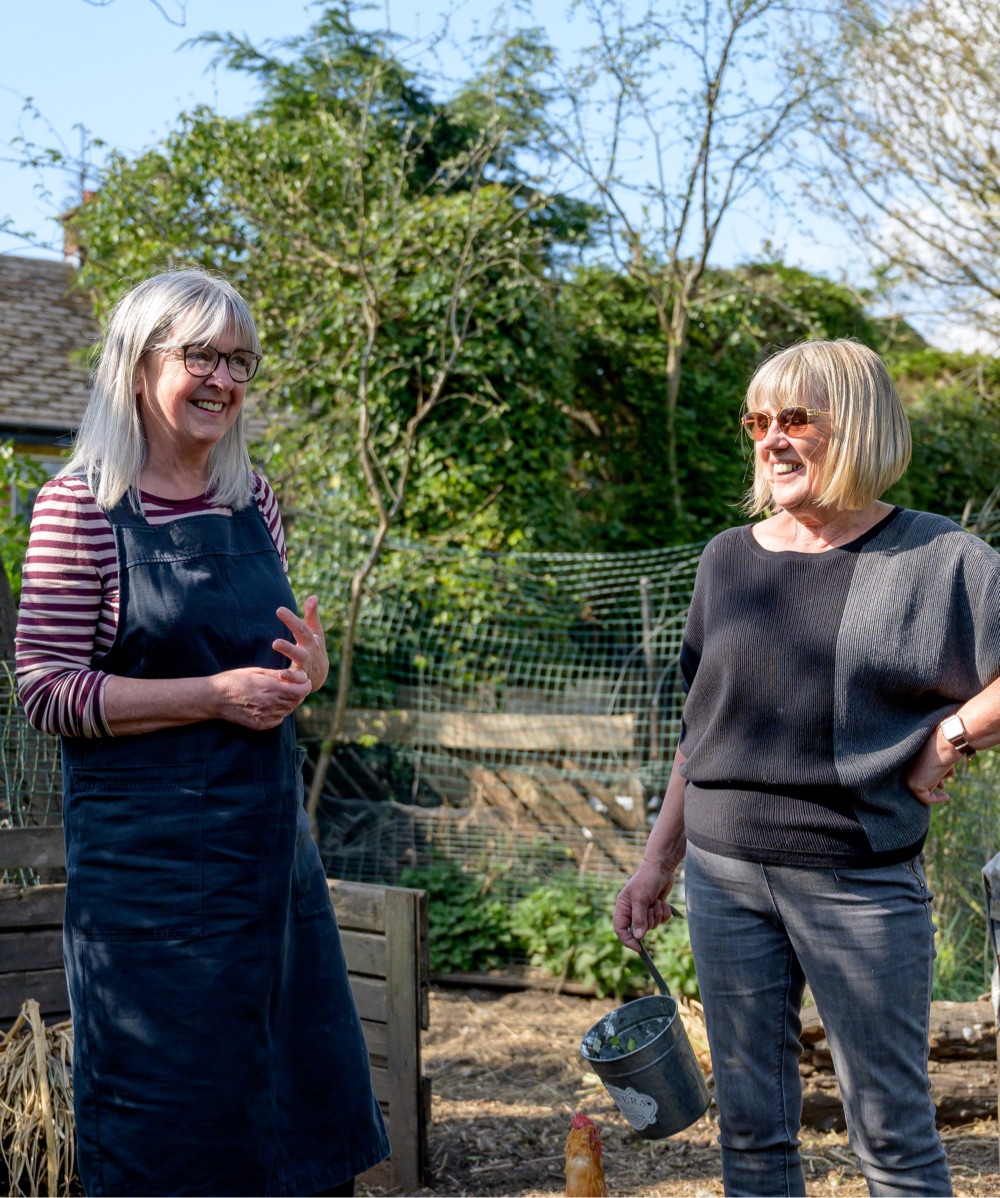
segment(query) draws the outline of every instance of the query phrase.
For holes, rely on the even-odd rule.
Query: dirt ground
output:
[[[563,1144],[573,1113],[583,1110],[601,1127],[608,1192],[617,1195],[722,1195],[721,1170],[712,1109],[697,1125],[663,1142],[639,1140],[578,1054],[579,1040],[592,1024],[615,1006],[614,1002],[531,991],[513,993],[439,988],[432,991],[430,1028],[424,1041],[424,1069],[433,1079],[433,1124],[429,1130],[430,1184],[419,1195],[563,1195]],[[987,1121],[943,1130],[957,1196],[1000,1195],[997,1121]],[[844,1134],[805,1131],[802,1151],[809,1195],[868,1195]],[[695,1020],[688,1029],[699,1056],[706,1052]]]

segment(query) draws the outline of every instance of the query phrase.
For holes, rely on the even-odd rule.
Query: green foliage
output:
[[[958,519],[967,507],[974,516],[1000,480],[1000,364],[995,360],[926,348],[890,358],[890,365],[909,414],[914,443],[913,456],[909,471],[887,496],[892,501],[923,510],[932,510]]]
[[[283,502],[369,529],[377,522],[374,489],[406,534],[496,549],[523,536],[564,545],[574,517],[568,499],[564,419],[553,404],[568,366],[547,278],[556,240],[578,238],[587,213],[565,197],[547,194],[518,168],[519,153],[540,128],[543,96],[531,82],[545,53],[519,40],[495,48],[475,83],[437,99],[429,80],[403,64],[388,34],[356,29],[347,6],[327,4],[309,33],[265,52],[232,35],[212,37],[224,65],[257,78],[263,98],[248,115],[230,120],[202,107],[184,116],[162,145],[136,158],[112,155],[93,198],[75,219],[85,258],[83,279],[104,311],[132,280],[167,266],[194,264],[224,271],[254,305],[267,353],[252,394],[273,422],[260,454]]]
[[[992,963],[986,951],[987,926],[980,870],[1000,847],[1000,812],[996,800],[996,789],[1000,781],[1000,760],[993,754],[981,754],[947,782],[952,801],[932,807],[931,826],[925,849],[925,868],[934,903],[937,954],[933,998],[970,1002],[989,989]]]
[[[616,888],[587,886],[571,881],[555,881],[535,890],[517,903],[512,915],[512,929],[527,951],[530,961],[554,977],[593,986],[599,995],[621,997],[647,989],[651,980],[639,957],[623,947],[614,933],[612,919]],[[671,935],[669,946],[661,934],[657,933],[658,961],[662,958],[668,965],[662,972],[674,994],[697,994],[690,949],[682,930]]]
[[[15,602],[19,601],[22,576],[22,566],[28,543],[29,519],[23,512],[14,509],[25,502],[29,492],[41,486],[49,477],[44,468],[32,458],[16,453],[13,442],[0,442],[0,485],[3,493],[0,499],[0,558],[6,571]]]
[[[679,472],[686,511],[678,523],[664,497],[662,469],[667,440],[662,416],[666,383],[665,342],[643,288],[630,278],[601,266],[579,270],[564,290],[561,301],[568,335],[574,339],[574,498],[587,525],[587,543],[597,549],[636,549],[699,540],[742,520],[739,503],[748,484],[751,454],[738,426],[738,414],[750,375],[766,354],[802,338],[853,336],[882,351],[888,334],[865,313],[863,299],[842,286],[772,261],[728,271],[709,272],[701,298],[692,307],[677,413]]]
[[[484,971],[501,966],[511,956],[514,944],[508,907],[498,898],[491,896],[489,880],[466,872],[458,863],[444,862],[420,870],[406,869],[401,872],[399,884],[426,890],[428,894],[430,967],[433,971],[464,973]]]
[[[428,890],[431,970],[442,972],[473,972],[496,968],[525,959],[555,979],[592,986],[598,995],[622,997],[651,989],[651,979],[638,957],[623,947],[613,932],[612,915],[617,886],[585,883],[574,876],[557,876],[539,887],[536,876],[519,876],[516,870],[487,874],[447,861],[418,870],[406,869],[400,875],[400,884]],[[698,992],[686,923],[673,919],[651,937],[649,946],[673,995],[697,996]],[[526,887],[531,887],[519,900],[513,898]]]

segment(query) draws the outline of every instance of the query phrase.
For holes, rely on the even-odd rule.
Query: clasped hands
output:
[[[272,647],[290,660],[290,666],[277,670],[253,667],[227,672],[226,678],[228,694],[227,709],[223,717],[252,728],[265,729],[277,726],[309,696],[323,685],[329,673],[329,664],[323,628],[318,613],[318,598],[313,594],[305,601],[302,618],[286,607],[279,607],[276,614],[289,631],[293,640],[278,638],[272,642]]]

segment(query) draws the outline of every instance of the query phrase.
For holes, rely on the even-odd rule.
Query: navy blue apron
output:
[[[74,1095],[80,1175],[88,1195],[306,1195],[334,1186],[385,1159],[389,1149],[323,870],[302,804],[301,760],[291,715],[276,729],[258,733],[218,719],[145,734],[92,740],[63,738],[64,808],[68,877],[64,948],[74,1024]],[[205,676],[244,666],[281,668],[289,663],[270,647],[275,637],[288,635],[274,609],[295,604],[280,559],[255,502],[231,514],[189,516],[153,528],[125,499],[109,514],[115,533],[121,587],[117,639],[97,667],[115,675],[151,679]]]

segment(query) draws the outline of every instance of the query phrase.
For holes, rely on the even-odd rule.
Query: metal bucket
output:
[[[668,987],[643,946],[641,955],[662,994],[636,1000],[616,1009],[593,1026],[581,1041],[580,1053],[598,1075],[623,1115],[641,1138],[663,1139],[695,1123],[706,1111],[712,1098]],[[604,1058],[593,1055],[597,1043],[604,1047],[614,1035],[625,1050]],[[633,1038],[637,1046],[630,1052],[626,1046]]]

